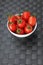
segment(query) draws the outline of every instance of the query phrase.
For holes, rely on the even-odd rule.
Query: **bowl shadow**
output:
[[[31,36],[24,38],[21,39],[20,42],[21,40],[21,45],[23,45],[27,47],[32,47],[33,45],[37,45],[38,39],[38,37],[37,32],[34,32]]]
[[[34,45],[37,45],[38,41],[38,35],[36,30],[33,34],[25,38],[19,38],[12,35],[10,36],[13,37],[17,42],[18,40],[19,45],[21,46],[25,46],[26,48],[30,48]],[[15,42],[14,39],[13,42]]]

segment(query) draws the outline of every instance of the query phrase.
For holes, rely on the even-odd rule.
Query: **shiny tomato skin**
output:
[[[35,26],[36,22],[36,17],[34,16],[30,16],[30,17],[28,21],[28,22],[31,26]]]
[[[13,32],[17,31],[16,30],[16,24],[9,24],[9,29]]]
[[[20,18],[17,22],[18,27],[23,28],[24,28],[26,23],[25,20],[21,19]]]
[[[15,23],[16,23],[17,19],[16,16],[9,16],[8,18],[8,22]]]
[[[17,17],[16,15],[17,20],[21,18],[18,14]]]
[[[32,26],[31,26],[27,24],[25,28],[24,29],[25,33],[27,34],[31,32],[32,32]]]
[[[22,16],[25,20],[29,20],[28,19],[30,16],[30,12],[26,11],[24,12],[23,12]]]

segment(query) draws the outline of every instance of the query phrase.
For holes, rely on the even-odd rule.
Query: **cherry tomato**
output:
[[[16,24],[9,24],[9,29],[13,32],[17,31],[16,30]]]
[[[21,15],[21,19],[22,19],[26,20],[23,18],[23,15]]]
[[[35,26],[36,22],[36,17],[34,16],[30,16],[30,17],[28,21],[28,22],[31,26]]]
[[[25,24],[25,20],[21,19],[20,18],[17,22],[18,27],[23,28],[24,28],[26,23]]]
[[[32,27],[33,26],[27,25],[26,26],[24,29],[26,34],[32,32]]]
[[[8,18],[8,22],[15,23],[16,23],[17,19],[16,16],[9,16]]]
[[[24,34],[24,30],[20,28],[17,28],[16,33],[19,34]]]
[[[17,17],[17,20],[21,18],[20,17],[19,15],[15,16]]]
[[[28,19],[30,16],[30,12],[26,11],[24,12],[23,12],[22,16],[25,20],[29,20]]]
[[[17,17],[17,20],[22,19],[24,18],[22,17],[24,16],[20,15],[15,16]]]

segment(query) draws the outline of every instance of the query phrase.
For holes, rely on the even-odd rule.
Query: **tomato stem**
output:
[[[29,29],[31,29],[31,27],[29,26],[26,27]]]
[[[13,24],[13,22],[8,22],[8,24]]]
[[[23,21],[20,19],[19,18],[18,23],[21,23]]]
[[[17,33],[20,33],[21,32],[19,28],[17,31]]]

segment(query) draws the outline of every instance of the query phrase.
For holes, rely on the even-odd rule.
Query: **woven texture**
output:
[[[0,0],[0,65],[43,65],[43,17],[42,19],[43,15],[43,0],[33,0],[35,1],[31,0]],[[37,22],[38,24],[37,29],[34,34],[27,38],[20,39],[15,37],[8,31],[7,26],[7,20],[8,16],[7,15],[13,14],[20,13],[26,10],[29,10],[33,16],[33,14],[35,14],[37,18]]]

